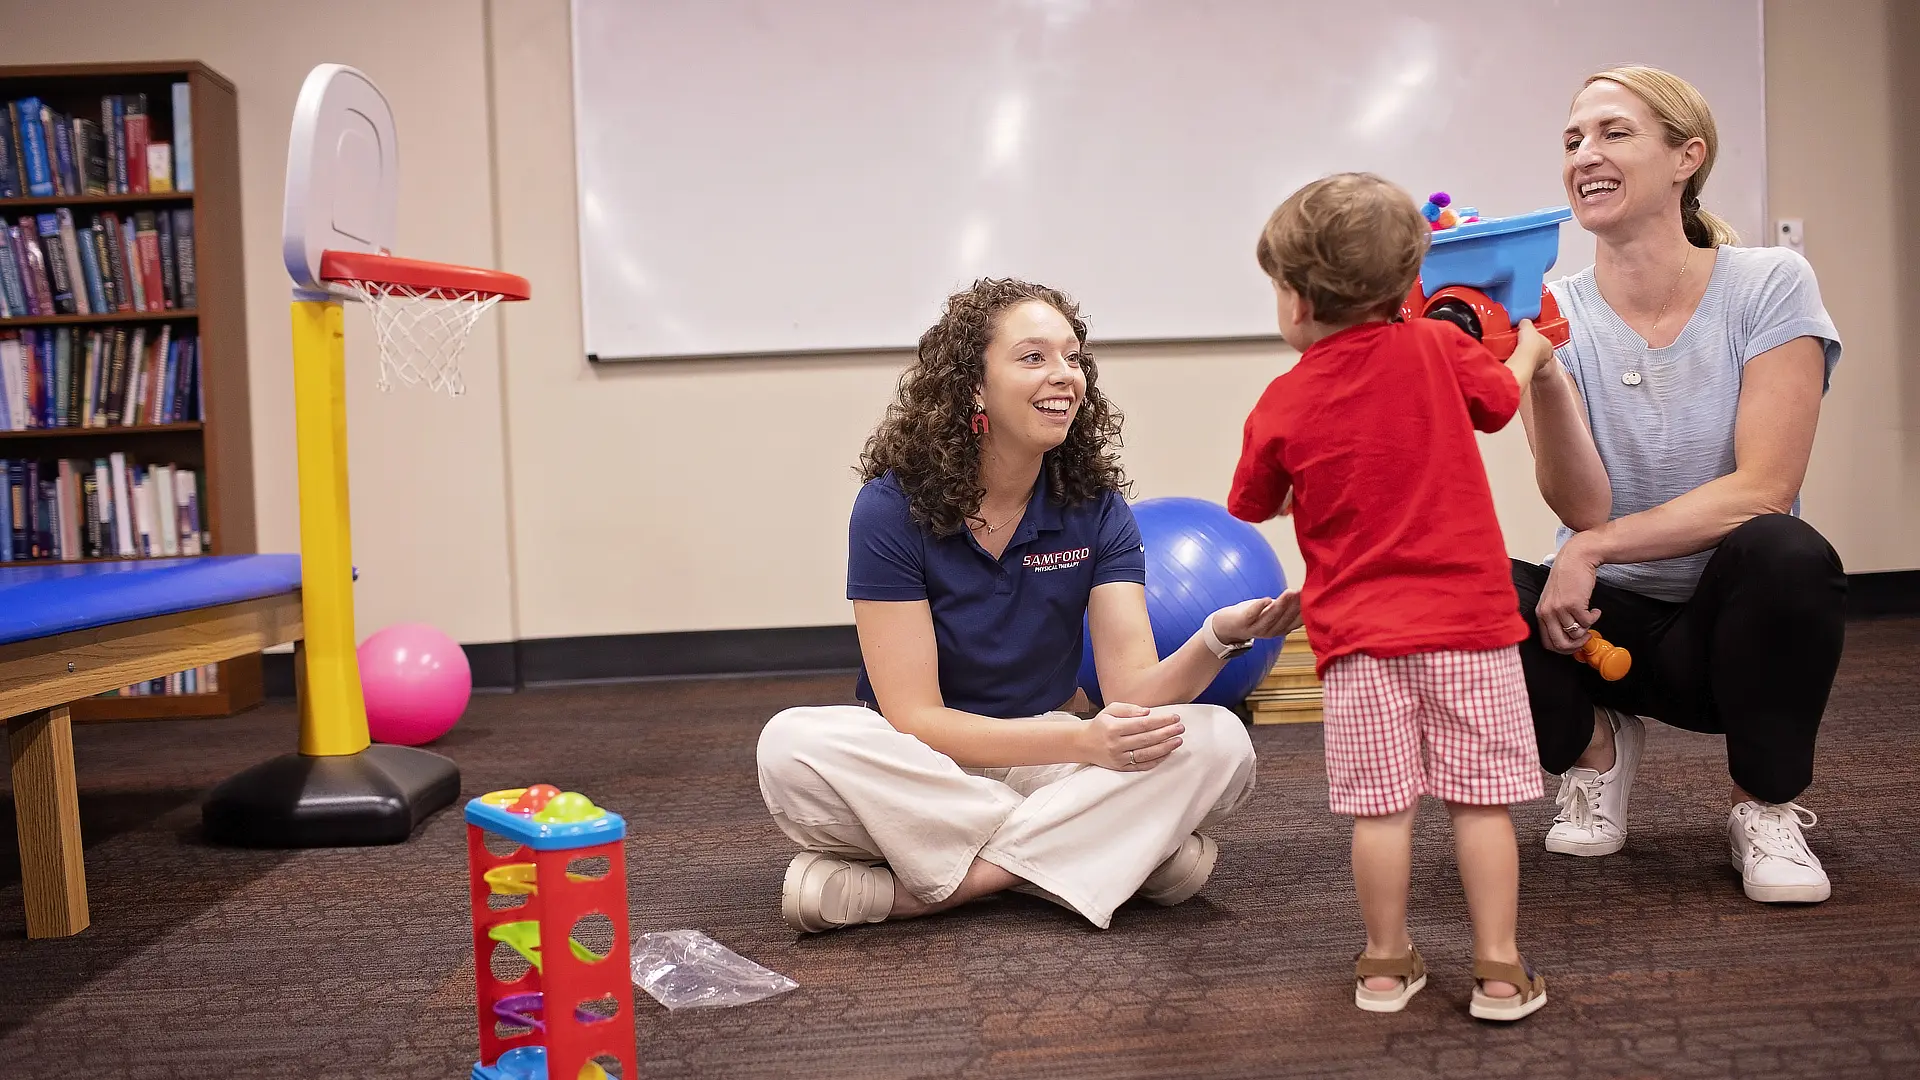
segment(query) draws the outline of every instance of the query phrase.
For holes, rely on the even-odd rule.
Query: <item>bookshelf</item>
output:
[[[31,425],[17,431],[18,395],[0,410],[0,461],[35,461],[44,470],[66,460],[75,468],[53,493],[77,508],[54,520],[66,530],[56,558],[0,560],[0,567],[121,558],[117,537],[80,493],[84,484],[99,502],[99,472],[90,486],[80,465],[121,457],[132,479],[136,467],[174,491],[174,506],[150,502],[151,547],[133,527],[134,557],[191,557],[188,532],[198,531],[204,555],[256,551],[241,210],[239,124],[234,83],[198,61],[0,66],[0,149],[16,156],[0,169],[0,247],[12,242],[5,231],[26,221],[42,234],[50,214],[64,255],[71,244],[81,280],[66,280],[71,299],[21,308],[0,295],[0,357],[41,354],[41,341],[54,341],[47,369],[68,375],[64,400],[50,378],[28,390]],[[263,700],[262,663],[257,654],[217,664],[215,691],[94,697],[72,708],[75,721],[228,716]],[[122,303],[139,270],[126,255],[147,256],[143,231],[152,231],[159,257],[174,256],[174,265],[159,275],[159,303]],[[30,98],[45,106],[40,134],[52,173],[28,170],[16,104]],[[146,146],[167,143],[166,161],[141,152],[138,125],[126,123],[128,113],[144,117]],[[116,253],[105,244],[109,233],[123,235],[132,222],[135,244]],[[126,346],[124,382],[113,381],[119,336],[140,346]],[[173,513],[171,552],[162,546],[157,514]],[[148,162],[165,168],[166,184],[155,184],[145,175]],[[190,224],[190,264],[180,242],[182,214]],[[0,470],[0,495],[10,499],[17,489]],[[106,282],[115,267],[125,270],[114,293]],[[35,178],[57,185],[52,193],[32,191]],[[67,230],[94,250],[91,264]],[[152,300],[153,288],[139,287],[140,301]],[[68,367],[57,367],[63,337]],[[52,268],[42,265],[52,292]],[[192,482],[168,482],[191,472]],[[172,466],[170,475],[146,467]],[[0,366],[0,394],[8,391]]]

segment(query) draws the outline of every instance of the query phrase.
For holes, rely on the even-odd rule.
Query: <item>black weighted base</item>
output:
[[[203,828],[209,841],[235,846],[278,848],[362,846],[405,842],[423,820],[452,803],[459,796],[460,776],[456,764],[445,757],[411,747],[376,743],[356,755],[310,756],[292,752],[263,762],[224,781],[211,792],[203,806]]]

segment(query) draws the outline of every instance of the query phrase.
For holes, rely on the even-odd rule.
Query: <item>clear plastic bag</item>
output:
[[[631,949],[631,969],[633,982],[668,1009],[739,1006],[797,989],[798,983],[742,957],[697,930],[680,930],[641,934]]]

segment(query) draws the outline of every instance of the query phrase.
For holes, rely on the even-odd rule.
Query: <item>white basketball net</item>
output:
[[[389,373],[410,385],[425,384],[430,391],[445,390],[451,397],[465,393],[458,362],[470,333],[480,317],[502,298],[496,294],[465,292],[447,296],[405,285],[348,279],[339,283],[354,293],[370,310],[381,356],[379,387],[383,392],[391,389]]]

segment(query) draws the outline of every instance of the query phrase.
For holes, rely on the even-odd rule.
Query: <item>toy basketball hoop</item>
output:
[[[326,251],[321,258],[320,276],[323,282],[344,287],[370,310],[381,356],[380,389],[390,389],[389,372],[409,384],[425,383],[430,390],[446,389],[454,397],[464,392],[458,361],[473,327],[492,306],[502,300],[525,300],[530,290],[526,279],[507,273],[364,252]]]
[[[370,78],[349,66],[332,64],[317,66],[307,78],[296,107],[289,148],[282,256],[294,283],[295,300],[352,299],[369,308],[380,353],[379,386],[390,390],[389,373],[408,383],[457,395],[464,391],[458,362],[475,323],[498,301],[527,299],[531,290],[526,279],[499,271],[392,256],[397,232],[397,135],[390,106]]]
[[[451,804],[461,789],[454,761],[419,747],[371,743],[356,647],[350,495],[348,485],[345,301],[364,303],[371,312],[381,355],[380,386],[389,388],[388,374],[455,394],[462,390],[458,361],[476,321],[498,301],[527,299],[529,283],[515,275],[460,265],[394,257],[397,211],[397,141],[393,112],[373,81],[350,67],[330,63],[311,69],[297,99],[289,147],[282,251],[293,286],[289,313],[294,433],[297,460],[303,645],[295,654],[300,715],[298,750],[255,765],[219,784],[202,809],[207,835],[219,842],[276,847],[339,846],[401,842],[430,815]]]

